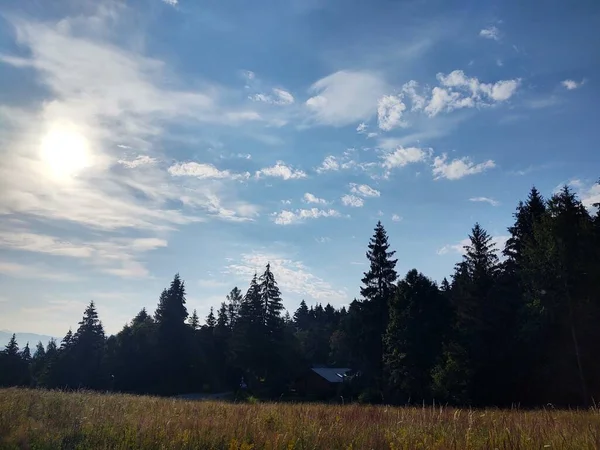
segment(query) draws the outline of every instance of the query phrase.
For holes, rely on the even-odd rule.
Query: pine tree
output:
[[[394,283],[397,278],[397,274],[395,270],[397,259],[392,259],[396,251],[389,251],[389,245],[386,231],[379,220],[375,228],[375,232],[369,243],[366,255],[370,263],[370,270],[364,274],[362,281],[361,294],[363,298],[384,305],[381,309],[385,310],[388,301],[394,289]]]
[[[216,324],[216,320],[214,314],[214,308],[212,307],[211,306],[210,311],[206,318],[206,326],[211,330],[215,328]]]
[[[170,284],[169,289],[163,289],[155,315],[157,330],[157,362],[160,366],[156,368],[159,375],[158,390],[164,394],[173,394],[187,389],[186,384],[190,381],[186,374],[190,365],[190,360],[193,354],[189,337],[189,328],[185,322],[188,316],[186,305],[186,295],[185,284],[177,273]]]
[[[68,350],[71,346],[73,342],[73,334],[71,329],[69,329],[67,333],[62,340],[61,343],[60,349],[63,350]]]
[[[192,314],[188,319],[188,323],[193,330],[197,330],[200,328],[200,324],[198,315],[196,309],[194,309]]]
[[[217,314],[216,328],[222,333],[230,328],[228,312],[227,305],[225,302],[222,302]]]
[[[155,319],[158,324],[162,326],[180,326],[184,324],[188,315],[186,307],[185,288],[184,282],[180,278],[179,274],[176,274],[168,289],[163,290],[159,302],[155,315]]]
[[[360,315],[363,321],[362,331],[354,337],[356,341],[353,346],[362,354],[362,368],[367,378],[373,380],[373,385],[381,392],[383,388],[382,372],[383,368],[383,346],[382,339],[387,327],[389,312],[389,303],[395,289],[394,283],[398,277],[395,268],[398,259],[392,259],[396,251],[390,251],[387,234],[380,220],[376,225],[374,234],[369,243],[366,255],[370,263],[369,271],[364,274],[362,281],[361,294],[364,300],[360,307]]]
[[[20,355],[21,355],[22,360],[26,362],[28,365],[31,361],[31,353],[29,345],[29,342],[27,342],[25,348],[22,350]]]
[[[262,305],[262,314],[267,333],[272,335],[281,331],[283,323],[281,315],[283,308],[280,291],[278,287],[273,274],[270,268],[270,264],[267,264],[265,272],[260,276],[259,293]]]
[[[146,308],[145,307],[140,310],[140,311],[134,318],[131,323],[132,327],[139,326],[144,324],[153,323],[153,319],[152,318],[147,312]]]
[[[104,370],[103,362],[105,354],[105,345],[106,341],[103,326],[99,319],[94,302],[92,300],[85,310],[82,319],[79,323],[79,326],[73,338],[72,347],[72,351],[75,361],[73,372],[76,385],[72,387],[84,387],[94,389],[98,389],[106,386],[107,379]]]
[[[451,340],[446,343],[442,365],[435,369],[434,381],[434,391],[448,400],[458,403],[473,402],[481,404],[491,399],[485,397],[494,394],[492,389],[498,368],[498,343],[502,330],[501,304],[495,300],[494,292],[500,267],[492,237],[476,222],[469,237],[470,243],[464,247],[465,253],[461,262],[457,264],[450,292],[452,304],[456,314]]]
[[[243,300],[243,295],[239,288],[234,287],[231,291],[227,296],[227,301],[228,321],[231,328],[233,328],[238,317],[241,304]]]
[[[4,351],[0,353],[0,386],[17,386],[23,384],[23,368],[24,364],[21,356],[15,334],[13,334],[9,342],[6,346]]]
[[[413,269],[400,282],[395,296],[390,305],[390,319],[384,340],[385,346],[384,358],[389,390],[394,400],[411,400],[419,403],[424,400],[429,401],[432,397],[432,371],[441,354],[443,341],[449,328],[450,308],[446,298],[439,290],[433,281]]]
[[[46,362],[46,351],[41,341],[37,343],[36,349],[33,355],[31,365],[32,385],[40,387],[42,386],[41,380],[43,372]]]
[[[5,347],[4,353],[8,356],[11,357],[17,357],[19,354],[19,347],[16,338],[16,334],[13,334],[9,342]]]
[[[294,324],[298,330],[307,330],[309,326],[310,320],[310,315],[309,310],[305,301],[301,300],[299,307],[294,314]]]

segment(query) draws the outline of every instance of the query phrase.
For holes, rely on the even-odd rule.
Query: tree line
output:
[[[70,329],[61,342],[38,343],[32,355],[28,343],[21,351],[14,337],[0,354],[0,384],[67,389],[83,388],[159,395],[237,390],[241,382],[260,397],[277,398],[289,394],[290,383],[311,366],[347,367],[352,369],[342,387],[344,397],[367,402],[405,404],[437,401],[461,405],[531,406],[548,404],[588,406],[600,397],[600,207],[593,216],[567,185],[547,200],[533,187],[526,200],[518,204],[504,249],[497,249],[491,237],[478,223],[472,229],[461,260],[451,276],[438,284],[413,268],[400,280],[395,268],[397,261],[382,223],[377,223],[366,253],[370,266],[362,279],[361,297],[342,308],[318,304],[309,307],[303,300],[292,317],[285,311],[276,279],[268,264],[262,274],[253,277],[245,294],[235,286],[216,311],[212,308],[202,325],[196,311],[188,315],[185,284],[178,274],[162,292],[153,315],[142,309],[118,334],[106,337],[93,302],[88,305],[74,334]]]

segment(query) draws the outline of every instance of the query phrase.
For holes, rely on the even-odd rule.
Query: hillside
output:
[[[52,337],[53,336],[43,335],[32,333],[20,332],[16,332],[16,338],[18,343],[20,347],[24,347],[29,342],[30,347],[34,348],[36,344],[40,341],[46,346]],[[8,330],[0,330],[0,346],[3,347],[7,344],[12,336],[13,332]]]
[[[402,408],[382,406],[303,404],[234,404],[209,401],[199,402],[121,395],[104,395],[96,393],[66,393],[12,388],[0,391],[0,448],[74,448],[133,449],[167,448],[178,449],[403,449],[566,449],[588,450],[600,448],[600,413],[597,409],[576,411],[546,410],[530,411],[508,410],[471,410],[440,407]]]

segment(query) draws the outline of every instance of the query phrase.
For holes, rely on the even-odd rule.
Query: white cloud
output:
[[[261,273],[268,262],[280,288],[284,299],[293,295],[303,298],[307,296],[318,301],[335,303],[346,300],[347,296],[345,290],[335,289],[332,285],[316,275],[306,266],[301,262],[279,254],[256,252],[241,255],[240,260],[227,266],[227,271],[240,277],[247,281],[251,279],[255,272]],[[286,304],[287,308],[291,310],[295,305]]]
[[[359,134],[363,134],[365,133],[367,128],[368,128],[367,124],[363,122],[362,122],[357,126],[356,130]]]
[[[325,125],[342,126],[368,119],[375,113],[377,100],[387,89],[386,83],[376,74],[369,72],[347,71],[339,71],[319,80],[311,86],[310,92],[316,95],[306,100],[306,106],[315,122]]]
[[[443,255],[453,253],[464,255],[466,252],[464,248],[465,246],[469,246],[471,244],[470,239],[466,238],[455,244],[449,244],[444,246],[437,250],[437,255]],[[510,236],[501,235],[497,236],[492,236],[491,242],[495,247],[496,253],[500,255],[509,237]]]
[[[78,281],[77,277],[69,273],[57,271],[52,268],[45,265],[37,264],[27,264],[27,265],[16,263],[9,261],[4,261],[0,260],[0,274],[16,278],[39,280],[47,280],[61,282],[69,282]]]
[[[223,206],[222,201],[217,195],[209,191],[204,190],[191,192],[194,195],[183,195],[180,199],[185,205],[197,207],[204,209],[207,213],[214,217],[227,221],[238,222],[253,221],[254,217],[258,215],[259,208],[255,205],[239,201],[233,201],[228,204],[227,207]]]
[[[594,204],[600,203],[600,184],[598,182],[588,189],[583,189],[580,193],[581,200],[583,205],[590,210],[592,209]]]
[[[415,80],[411,80],[404,84],[402,88],[402,92],[409,98],[412,104],[411,111],[420,111],[425,107],[426,101],[425,97],[419,95],[416,91],[419,85]]]
[[[191,162],[185,163],[176,163],[167,169],[172,176],[186,176],[195,177],[201,179],[230,179],[249,178],[250,174],[249,173],[237,174],[232,173],[227,170],[220,170],[211,164]]]
[[[567,89],[568,90],[573,90],[578,88],[585,84],[585,79],[579,82],[570,79],[566,79],[561,82],[561,85]]]
[[[388,131],[398,127],[403,127],[407,125],[402,119],[403,112],[406,108],[406,106],[402,101],[400,96],[387,95],[380,98],[378,102],[377,115],[378,113],[378,125],[381,130]]]
[[[378,133],[374,132],[371,132],[367,134],[367,138],[372,138],[378,136]]]
[[[340,164],[335,156],[329,155],[324,158],[324,159],[321,165],[315,169],[319,173],[320,173],[332,171],[338,171],[340,168]]]
[[[431,150],[426,150],[415,147],[409,147],[407,148],[400,146],[394,151],[383,154],[382,159],[383,159],[382,166],[388,170],[397,167],[403,167],[409,164],[425,161],[431,155]]]
[[[397,214],[393,214],[391,220],[394,222],[398,222],[402,221],[402,217]]]
[[[484,202],[488,203],[493,206],[498,206],[499,204],[499,202],[491,198],[485,197],[473,197],[469,199],[469,201],[474,202]]]
[[[260,93],[255,94],[248,97],[251,101],[260,102],[277,105],[288,105],[293,104],[295,100],[292,94],[285,90],[277,88],[272,88],[272,95]]]
[[[273,88],[273,92],[275,95],[277,100],[276,103],[279,104],[284,105],[288,105],[294,103],[295,100],[292,94],[287,91],[277,88]]]
[[[456,180],[464,177],[464,176],[476,174],[495,167],[495,164],[493,160],[489,160],[479,164],[475,164],[467,157],[452,160],[451,162],[447,163],[447,155],[443,154],[442,156],[436,156],[434,160],[432,172],[435,179],[445,178],[449,180]]]
[[[303,222],[308,219],[315,219],[323,217],[340,217],[340,213],[338,211],[331,209],[327,210],[323,210],[316,208],[312,208],[310,209],[298,209],[294,211],[285,210],[272,214],[274,222],[279,225],[288,225]]]
[[[482,38],[490,39],[498,41],[500,38],[500,33],[498,28],[494,26],[490,26],[490,27],[480,30],[479,36],[484,37]]]
[[[172,6],[177,6],[178,4],[178,0],[161,0],[165,3]]]
[[[44,100],[36,103],[36,97],[23,109],[5,106],[0,108],[3,148],[10,149],[11,158],[0,157],[0,214],[24,214],[49,221],[58,220],[102,230],[132,229],[163,230],[202,220],[188,210],[174,209],[172,205],[179,200],[184,189],[175,184],[167,172],[151,156],[139,156],[132,160],[123,159],[122,142],[146,154],[154,154],[153,146],[165,132],[168,124],[208,123],[226,125],[252,119],[251,114],[219,105],[216,100],[222,98],[220,87],[199,83],[206,87],[199,90],[181,90],[179,81],[164,62],[115,45],[112,39],[115,29],[127,22],[127,7],[101,6],[96,15],[65,18],[56,23],[48,21],[43,23],[11,18],[23,57],[0,55],[0,62],[31,71],[35,80],[45,91]],[[70,142],[78,143],[80,154],[87,152],[88,161],[72,176],[55,177],[50,163],[39,155],[40,141],[52,133],[61,135]],[[124,173],[117,165],[135,169]],[[214,183],[209,190],[219,188]]]
[[[320,238],[315,238],[316,242],[321,243],[321,244],[331,242],[331,238],[327,237],[318,237]]]
[[[118,163],[128,168],[134,168],[145,165],[150,164],[155,164],[158,160],[155,158],[153,158],[146,155],[138,155],[135,159],[131,160],[118,160]]]
[[[262,176],[271,177],[281,178],[284,180],[306,178],[306,173],[301,170],[295,169],[286,165],[283,161],[277,161],[275,165],[271,167],[267,167],[260,170],[256,172],[256,177],[259,178]]]
[[[353,193],[365,197],[379,197],[381,192],[365,184],[360,185],[353,183],[350,184],[352,194]]]
[[[456,92],[449,92],[448,90],[438,87],[434,87],[432,91],[432,95],[430,100],[424,110],[431,117],[436,116],[439,112],[446,111],[450,111],[461,108],[474,106],[471,98],[460,99],[460,94]]]
[[[319,198],[314,195],[310,193],[305,193],[303,197],[303,201],[306,203],[323,204],[327,204],[327,201],[321,198]]]
[[[364,200],[358,196],[346,194],[341,199],[342,203],[346,206],[355,207],[362,207],[364,204]]]
[[[147,277],[148,271],[139,260],[142,253],[165,247],[168,245],[166,240],[154,237],[142,238],[112,238],[105,241],[86,241],[77,239],[65,240],[52,236],[24,231],[16,232],[3,229],[0,233],[0,248],[17,251],[46,254],[84,260],[97,267],[100,271],[124,277]]]
[[[462,70],[455,70],[447,75],[442,73],[438,73],[437,77],[442,87],[435,86],[432,90],[432,94],[428,104],[424,109],[427,114],[431,117],[435,116],[443,111],[449,112],[457,109],[478,107],[483,106],[489,106],[497,102],[502,102],[507,100],[513,96],[520,84],[520,79],[506,80],[502,80],[492,84],[480,82],[476,77],[467,77]]]

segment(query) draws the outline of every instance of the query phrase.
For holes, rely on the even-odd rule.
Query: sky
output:
[[[154,0],[108,1],[72,0],[4,0],[0,10],[0,329],[63,336],[70,326],[75,329],[87,302],[94,300],[107,333],[115,333],[144,306],[153,312],[162,290],[178,271],[187,285],[187,307],[203,317],[236,285],[245,292],[252,275],[270,263],[291,314],[302,300],[341,307],[359,295],[360,279],[368,267],[365,252],[377,220],[383,221],[402,276],[414,267],[438,282],[451,274],[474,222],[479,222],[502,248],[516,206],[534,185],[547,197],[561,185],[569,183],[588,207],[600,199],[599,107],[600,101],[600,3],[592,0],[531,2],[509,1],[375,0],[265,0],[247,1]]]

